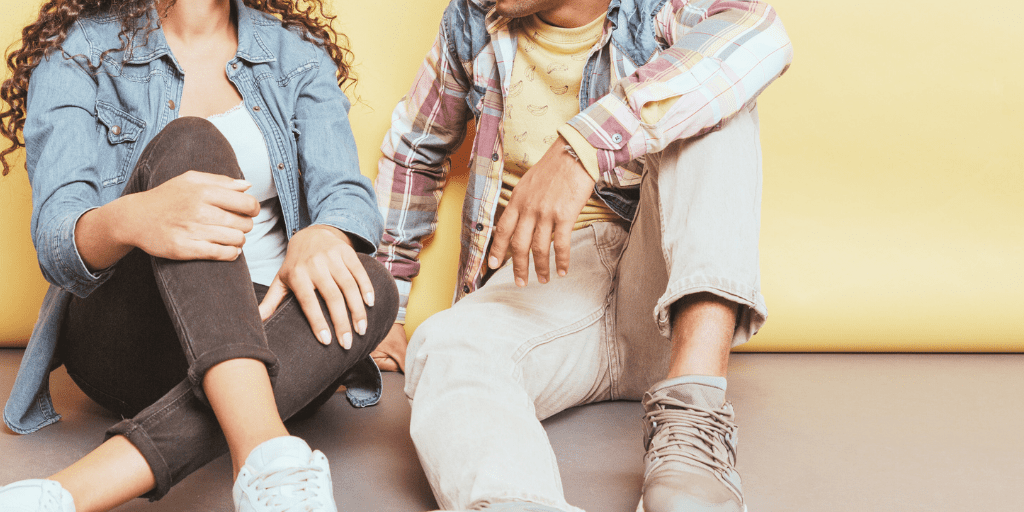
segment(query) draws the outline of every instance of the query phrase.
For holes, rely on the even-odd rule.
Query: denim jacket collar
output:
[[[276,57],[262,41],[257,27],[261,14],[245,6],[243,0],[232,0],[238,15],[237,30],[237,43],[236,58],[252,63],[263,63],[275,61]],[[150,19],[158,19],[158,26],[146,37],[142,37],[142,45],[129,48],[125,62],[129,64],[144,64],[150,62],[166,55],[171,55],[171,51],[159,22],[160,18],[156,8],[153,8],[148,15]],[[181,71],[180,65],[175,61],[175,66]],[[144,25],[145,21],[140,20],[140,24]]]

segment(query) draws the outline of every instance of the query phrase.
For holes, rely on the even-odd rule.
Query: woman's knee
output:
[[[230,144],[218,128],[209,121],[198,117],[183,117],[171,121],[148,144],[139,162],[137,172],[148,173],[148,182],[151,188],[191,170],[222,175],[237,179],[243,178],[234,151]]]

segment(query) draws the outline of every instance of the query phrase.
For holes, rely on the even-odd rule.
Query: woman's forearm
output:
[[[129,194],[96,209],[90,210],[80,217],[75,227],[75,241],[80,256],[90,271],[102,270],[111,266],[117,262],[136,246],[131,241],[129,225],[133,217],[131,211],[136,198]]]

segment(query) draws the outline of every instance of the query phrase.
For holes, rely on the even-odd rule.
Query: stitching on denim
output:
[[[282,302],[275,311],[272,315],[263,325],[265,331],[269,329],[273,325],[277,323],[282,315],[282,311],[288,306],[294,303],[295,299],[293,294],[289,294]]]
[[[185,388],[181,393],[165,406],[146,417],[142,422],[137,422],[133,417],[132,421],[138,424],[140,428],[146,429],[156,421],[165,417],[181,408],[183,401],[187,400],[189,396],[193,394],[193,391],[189,388]]]
[[[602,305],[582,318],[570,324],[555,330],[547,332],[529,339],[521,345],[512,355],[513,362],[518,366],[527,355],[537,348],[561,337],[579,332],[592,325],[604,315],[605,307]]]
[[[310,60],[294,69],[283,76],[277,79],[278,85],[284,87],[288,85],[293,78],[310,70],[315,68],[319,71],[319,63],[315,60]]]
[[[189,356],[193,363],[197,358],[191,342],[191,336],[185,323],[186,322],[176,321],[175,324],[180,325],[184,339],[183,344],[186,348]],[[173,319],[180,319],[181,313],[177,305],[173,294],[165,294],[167,298],[165,303]],[[161,272],[153,272],[161,282],[164,288],[170,285]],[[156,266],[154,263],[154,271]]]

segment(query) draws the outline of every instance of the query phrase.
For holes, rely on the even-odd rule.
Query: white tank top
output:
[[[229,142],[234,152],[244,177],[252,186],[247,192],[260,202],[260,212],[253,220],[254,228],[245,235],[246,241],[243,251],[253,282],[269,286],[283,263],[287,247],[287,243],[277,191],[273,177],[265,139],[242,102],[226,112],[206,118],[216,126]]]

